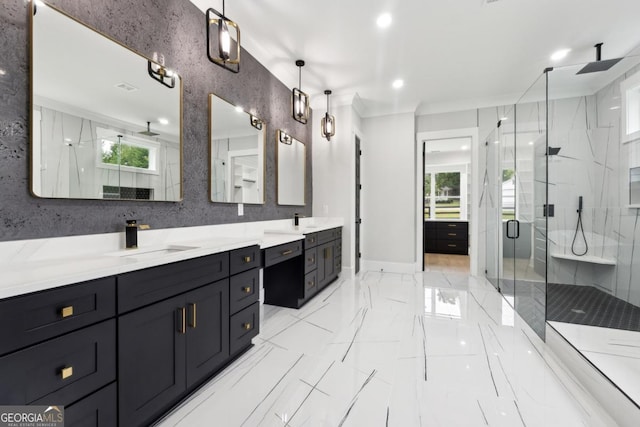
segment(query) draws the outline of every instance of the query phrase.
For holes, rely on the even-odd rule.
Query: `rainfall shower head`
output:
[[[582,74],[606,71],[608,70],[620,61],[623,58],[618,58],[606,60],[601,60],[601,48],[603,43],[599,43],[594,46],[596,49],[596,61],[589,63],[580,70],[575,74]]]
[[[138,132],[140,134],[147,136],[156,136],[160,134],[150,131],[150,122],[147,122],[147,130]]]
[[[547,155],[551,156],[553,155],[557,155],[559,152],[561,148],[562,147],[548,147]]]

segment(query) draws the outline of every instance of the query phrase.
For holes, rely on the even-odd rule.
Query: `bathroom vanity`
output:
[[[301,239],[293,242],[263,249],[265,303],[284,307],[299,308],[310,300],[320,291],[336,279],[341,271],[342,227],[335,227],[330,229],[314,232],[307,229]]]

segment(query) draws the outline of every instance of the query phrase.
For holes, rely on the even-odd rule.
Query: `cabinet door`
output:
[[[185,306],[184,296],[178,296],[120,317],[118,323],[119,365],[118,385],[119,391],[119,423],[120,427],[145,425],[165,411],[186,389],[185,366],[186,311],[182,311]]]
[[[334,241],[318,246],[318,273],[317,282],[320,289],[327,285],[332,280],[336,277],[335,268],[334,252],[335,250],[335,243]]]
[[[187,388],[191,387],[217,370],[229,358],[229,279],[225,279],[187,293],[185,297],[187,310],[186,359]]]

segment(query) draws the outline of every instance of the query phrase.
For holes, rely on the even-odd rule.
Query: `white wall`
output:
[[[416,237],[415,220],[416,192],[415,147],[415,117],[413,113],[400,114],[362,119],[362,129],[365,137],[362,143],[361,173],[362,181],[362,247],[363,269],[408,272],[415,272],[415,247]]]
[[[322,113],[316,115],[319,120],[314,120],[313,141],[312,145],[313,153],[313,216],[326,217],[340,217],[344,219],[342,261],[343,269],[354,269],[355,239],[355,134],[361,132],[354,125],[360,124],[360,118],[351,103],[333,109],[331,113],[336,117],[336,133],[330,142],[320,136],[320,120],[325,108],[320,109]]]

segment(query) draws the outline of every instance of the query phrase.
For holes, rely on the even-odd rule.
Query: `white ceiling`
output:
[[[268,1],[234,0],[226,2],[226,15],[240,25],[243,47],[290,88],[297,86],[298,78],[295,59],[304,59],[307,63],[302,72],[302,90],[312,95],[312,105],[323,109],[325,102],[324,89],[333,89],[335,103],[349,102],[357,92],[363,103],[365,116],[416,111],[420,114],[515,103],[546,67],[594,61],[594,43],[603,42],[603,59],[628,55],[640,42],[640,0],[404,0],[274,0]],[[376,25],[376,17],[383,12],[391,12],[393,21],[389,28],[381,31]],[[190,0],[203,11],[210,7],[222,11],[222,0]],[[548,57],[559,48],[572,48],[567,58],[554,65]],[[404,87],[399,90],[392,89],[391,82],[398,78],[404,79]]]

